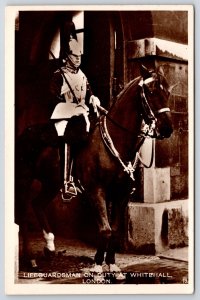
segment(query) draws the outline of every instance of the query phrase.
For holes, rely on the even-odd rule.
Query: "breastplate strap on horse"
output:
[[[151,157],[149,165],[147,166],[142,159],[139,153],[139,151],[143,144],[146,138],[150,136],[146,135],[145,135],[142,141],[138,150],[135,154],[135,157],[132,163],[130,160],[128,163],[123,162],[118,151],[117,150],[114,145],[111,137],[107,129],[106,122],[106,116],[102,116],[99,123],[100,130],[102,138],[105,144],[113,156],[117,158],[119,162],[122,166],[124,171],[125,172],[129,175],[132,181],[135,181],[134,174],[134,173],[139,162],[143,163],[142,164],[145,168],[149,168],[152,166],[154,155],[154,138],[152,141],[152,146]],[[133,188],[131,194],[135,191],[135,188]]]

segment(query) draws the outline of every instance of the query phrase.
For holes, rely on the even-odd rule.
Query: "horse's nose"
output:
[[[162,130],[161,128],[160,133],[161,137],[165,138],[169,138],[173,132],[173,130],[172,126],[164,126],[166,127],[162,127]]]
[[[169,129],[167,130],[165,135],[167,139],[168,138],[169,138],[173,132],[173,128],[169,128],[171,129],[167,128]]]
[[[160,117],[157,122],[158,129],[160,138],[169,138],[171,135],[173,131],[173,127],[172,123],[171,114],[170,112],[166,112],[162,114],[160,114]]]

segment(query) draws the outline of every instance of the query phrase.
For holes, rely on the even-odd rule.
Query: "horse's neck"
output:
[[[117,100],[120,101],[113,107],[109,113],[109,118],[107,118],[107,125],[108,131],[117,150],[122,158],[126,160],[130,160],[134,158],[135,150],[138,139],[138,135],[140,131],[141,125],[142,120],[140,112],[140,101],[139,96],[137,92],[137,88],[134,84],[132,91],[131,89],[122,95],[123,98]],[[114,119],[114,122],[110,121]]]

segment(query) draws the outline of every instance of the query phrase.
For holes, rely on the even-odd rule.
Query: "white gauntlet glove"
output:
[[[92,104],[94,109],[94,113],[95,111],[98,117],[99,114],[97,108],[99,105],[100,107],[100,102],[99,98],[93,95],[90,97],[89,104]]]

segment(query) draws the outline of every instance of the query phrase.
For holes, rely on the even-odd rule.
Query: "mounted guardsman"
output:
[[[58,135],[63,140],[60,144],[61,169],[64,176],[64,190],[61,192],[67,197],[76,195],[77,193],[73,180],[69,170],[71,169],[70,147],[65,138],[65,133],[68,122],[71,117],[83,115],[85,122],[85,131],[89,132],[90,128],[89,113],[89,106],[93,107],[94,110],[98,115],[97,108],[100,104],[99,99],[93,95],[89,84],[87,78],[80,68],[82,51],[80,45],[76,39],[71,37],[65,52],[62,51],[62,66],[54,72],[50,85],[50,92],[57,98],[59,102],[56,106],[51,116],[51,119],[54,123]]]
[[[93,212],[97,221],[99,237],[97,249],[94,259],[95,265],[89,272],[103,274],[103,263],[107,264],[109,272],[117,274],[121,272],[115,261],[115,256],[124,224],[124,217],[134,178],[134,172],[138,159],[138,145],[141,146],[140,141],[149,136],[161,139],[170,137],[173,131],[170,109],[168,103],[170,92],[170,88],[163,73],[159,69],[150,73],[146,68],[142,67],[140,76],[129,83],[119,95],[115,103],[106,115],[102,117],[91,133],[87,142],[75,155],[74,175],[84,187],[88,198],[93,208]],[[28,226],[29,199],[31,198],[31,188],[35,179],[39,181],[40,188],[37,194],[32,200],[32,206],[45,238],[46,242],[44,253],[50,257],[55,254],[54,236],[46,214],[46,208],[58,193],[61,187],[60,182],[60,159],[58,151],[58,139],[66,141],[66,122],[58,123],[63,120],[68,122],[67,127],[71,125],[73,117],[68,121],[69,116],[59,116],[44,124],[36,124],[27,128],[16,141],[15,190],[15,223],[19,224],[23,242],[23,253],[28,265],[30,263],[30,269],[38,272],[37,262],[31,247]],[[147,130],[141,132],[141,126],[144,120],[148,123]],[[58,101],[63,105],[67,103],[65,96]],[[90,94],[89,100],[85,97],[85,105],[94,99]],[[60,87],[64,84],[64,76],[62,68],[61,80]],[[84,130],[87,130],[87,123],[82,116]],[[74,104],[74,111],[78,110],[80,101]],[[88,111],[84,108],[82,112],[87,116]],[[62,131],[58,129],[58,124],[62,124]],[[58,108],[57,106],[52,115],[53,117]],[[153,128],[154,135],[150,135]],[[58,95],[62,94],[61,89]]]

